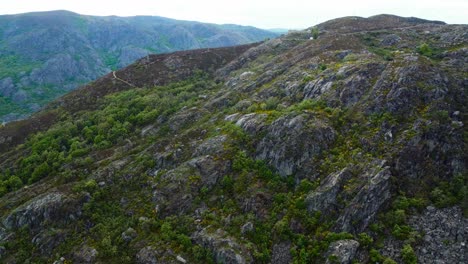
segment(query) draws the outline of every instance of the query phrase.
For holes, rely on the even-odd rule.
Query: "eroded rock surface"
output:
[[[231,264],[240,264],[253,263],[252,256],[240,245],[232,238],[231,238],[223,231],[219,229],[214,232],[210,232],[206,229],[203,229],[192,234],[192,240],[196,243],[210,249],[214,252],[214,256],[216,263]]]

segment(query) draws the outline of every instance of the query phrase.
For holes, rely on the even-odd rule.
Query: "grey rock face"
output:
[[[227,136],[225,135],[221,135],[219,136],[213,137],[206,140],[199,145],[198,145],[196,149],[195,148],[194,156],[211,155],[216,155],[222,153],[224,150],[224,144],[227,140]]]
[[[73,260],[77,262],[77,263],[90,264],[94,263],[98,255],[98,251],[95,249],[86,245],[84,245],[78,249],[73,255]]]
[[[326,262],[326,264],[336,263],[349,264],[350,264],[354,257],[359,246],[358,242],[354,240],[340,240],[334,242],[330,244],[327,254],[328,258]]]
[[[267,161],[268,164],[276,168],[281,176],[286,176],[295,174],[299,177],[312,171],[311,164],[311,159],[319,155],[323,149],[327,148],[332,143],[335,138],[335,131],[329,125],[322,121],[314,119],[310,114],[301,114],[282,117],[272,123],[266,130],[266,135],[256,147],[256,158]]]
[[[429,206],[421,215],[410,218],[409,223],[413,228],[423,234],[424,236],[420,244],[414,249],[420,263],[466,263],[468,260],[468,219],[464,217],[461,208],[457,207],[438,209]]]
[[[220,229],[213,233],[209,233],[206,229],[192,233],[192,240],[196,243],[200,245],[213,251],[215,260],[216,263],[231,264],[240,264],[253,263],[252,255],[247,251],[232,238],[228,237],[226,233]]]
[[[308,99],[317,98],[321,95],[327,92],[332,88],[333,82],[333,81],[328,78],[319,78],[321,79],[314,80],[308,83],[304,88],[304,93],[305,97],[303,98]]]
[[[79,216],[81,213],[77,205],[78,205],[77,201],[73,200],[61,193],[57,192],[53,192],[42,196],[36,197],[36,198],[17,208],[5,218],[2,222],[5,227],[9,229],[18,228],[26,226],[33,228],[38,227],[47,222],[51,222],[55,221],[64,222],[71,220],[70,215],[74,215]]]
[[[156,185],[153,194],[153,201],[157,207],[164,211],[164,213],[179,213],[184,212],[192,206],[194,195],[200,188],[205,187],[210,188],[218,182],[221,176],[225,173],[228,168],[228,163],[224,161],[215,159],[214,156],[206,155],[194,158],[161,175],[161,180],[160,184]],[[194,178],[189,179],[188,175]]]
[[[261,131],[264,126],[263,122],[266,117],[268,117],[264,114],[260,114],[252,113],[251,114],[247,114],[241,117],[236,121],[236,125],[240,127],[248,133],[253,135]]]
[[[244,213],[250,212],[254,214],[257,218],[261,219],[265,219],[268,215],[268,212],[266,208],[272,204],[273,200],[273,199],[270,194],[262,193],[257,193],[253,192],[253,194],[249,197],[244,200],[241,207]]]
[[[351,178],[351,172],[346,168],[341,171],[336,173],[331,174],[325,178],[325,179],[318,189],[310,193],[307,197],[305,201],[307,205],[308,211],[312,213],[318,211],[323,213],[330,212],[333,208],[336,203],[336,199],[338,194],[341,189],[344,182]]]
[[[7,234],[7,232],[4,228],[0,226],[0,241],[2,241],[6,238]]]
[[[241,232],[242,234],[246,234],[246,233],[254,231],[254,226],[252,222],[248,222],[241,227]]]
[[[383,46],[392,46],[398,44],[401,40],[401,38],[397,35],[393,34],[389,34],[384,37],[380,43]]]
[[[188,165],[197,170],[200,176],[201,176],[201,180],[203,185],[209,187],[213,186],[219,179],[222,175],[225,170],[226,172],[226,165],[222,162],[218,161],[212,156],[207,155],[205,156],[197,157],[187,162]]]
[[[129,242],[136,238],[138,236],[137,232],[131,227],[126,230],[126,231],[121,234],[122,239],[126,242]]]
[[[58,246],[65,240],[66,236],[67,235],[63,232],[64,231],[51,229],[52,230],[45,230],[41,232],[32,239],[33,244],[36,246],[43,255],[51,255],[54,249]]]
[[[354,233],[362,232],[369,224],[373,219],[382,205],[383,205],[388,201],[391,196],[390,189],[390,184],[389,180],[391,175],[389,167],[385,167],[383,162],[375,168],[369,168],[367,172],[363,177],[367,179],[367,183],[363,186],[360,189],[356,195],[347,206],[341,214],[336,223],[335,229],[342,231]]]
[[[274,264],[281,264],[290,263],[292,262],[292,258],[290,250],[291,250],[291,242],[287,241],[289,242],[281,242],[277,244],[274,245],[272,249],[272,254],[271,263]]]
[[[178,113],[169,120],[169,126],[173,131],[177,131],[181,129],[183,127],[196,122],[205,114],[208,112],[201,110],[197,108],[192,108],[184,111],[182,111]]]
[[[149,246],[148,246],[141,249],[136,256],[136,263],[141,264],[157,264],[158,262],[158,252],[153,247]]]

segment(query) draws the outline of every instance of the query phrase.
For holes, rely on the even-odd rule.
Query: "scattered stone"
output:
[[[53,264],[65,264],[66,259],[64,257],[60,257],[60,259],[53,262]]]
[[[95,249],[86,245],[83,245],[80,249],[74,252],[73,257],[74,261],[78,262],[76,263],[80,263],[89,264],[94,263],[98,255],[98,251]]]
[[[250,232],[254,231],[254,226],[252,222],[248,222],[242,226],[241,229],[241,233],[245,235],[246,234]]]
[[[339,51],[335,56],[340,60],[342,60],[348,55],[352,53],[352,51],[350,50],[342,50],[344,51]]]
[[[120,235],[125,242],[129,242],[136,238],[138,235],[136,231],[132,228],[130,227]]]
[[[250,71],[246,71],[248,72],[244,72],[238,77],[242,80],[245,80],[249,78],[250,76],[254,75],[254,73]]]
[[[348,264],[352,263],[351,262],[354,258],[356,254],[356,252],[359,246],[359,242],[358,242],[354,240],[340,240],[334,242],[330,244],[328,251],[326,255],[327,257],[326,264],[337,263]]]
[[[226,233],[223,230],[219,229],[215,232],[212,233],[207,231],[207,229],[203,229],[192,234],[192,239],[196,244],[209,249],[214,252],[215,262],[218,263],[241,264],[252,263],[253,259],[249,251],[239,244],[232,238],[228,237]]]
[[[428,263],[432,264],[439,263],[466,263],[468,259],[466,243],[468,238],[468,219],[464,217],[461,208],[457,206],[449,208],[438,209],[433,206],[428,206],[422,214],[413,216],[408,219],[409,226],[423,236],[423,237],[414,248],[415,253],[418,259],[418,263]],[[395,260],[401,260],[401,250],[404,242],[390,238],[388,238],[384,241],[384,245],[380,253]]]
[[[141,218],[140,216],[138,220],[140,221],[138,222],[148,222],[149,220],[149,218],[147,217],[141,216]]]
[[[272,254],[271,263],[274,264],[279,264],[290,263],[292,262],[291,249],[291,242],[289,241],[285,241],[274,245],[272,249]]]
[[[397,35],[393,34],[389,34],[384,37],[380,43],[383,46],[387,46],[385,47],[392,46],[393,46],[397,44],[401,41],[401,37],[400,37]]]
[[[184,258],[179,255],[178,254],[176,258],[179,262],[183,263],[187,263],[187,262]]]
[[[159,253],[153,247],[149,246],[143,248],[137,253],[136,258],[136,263],[139,264],[157,264],[158,262],[158,257]]]

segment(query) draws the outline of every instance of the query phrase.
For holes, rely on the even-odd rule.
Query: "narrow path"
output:
[[[116,76],[116,71],[111,72],[113,73],[113,77],[118,80],[132,87],[136,88],[136,86]]]

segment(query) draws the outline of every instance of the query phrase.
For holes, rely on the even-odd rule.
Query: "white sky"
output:
[[[262,28],[306,28],[333,18],[345,16],[361,16],[366,17],[379,14],[393,14],[406,17],[411,16],[434,20],[439,20],[454,24],[468,24],[468,0],[319,0],[228,0],[132,0],[128,1],[112,0],[0,0],[0,14],[10,14],[63,9],[86,15],[116,15],[120,16],[149,15],[160,16],[184,20],[191,20],[221,24],[228,23],[244,25],[250,25]]]

